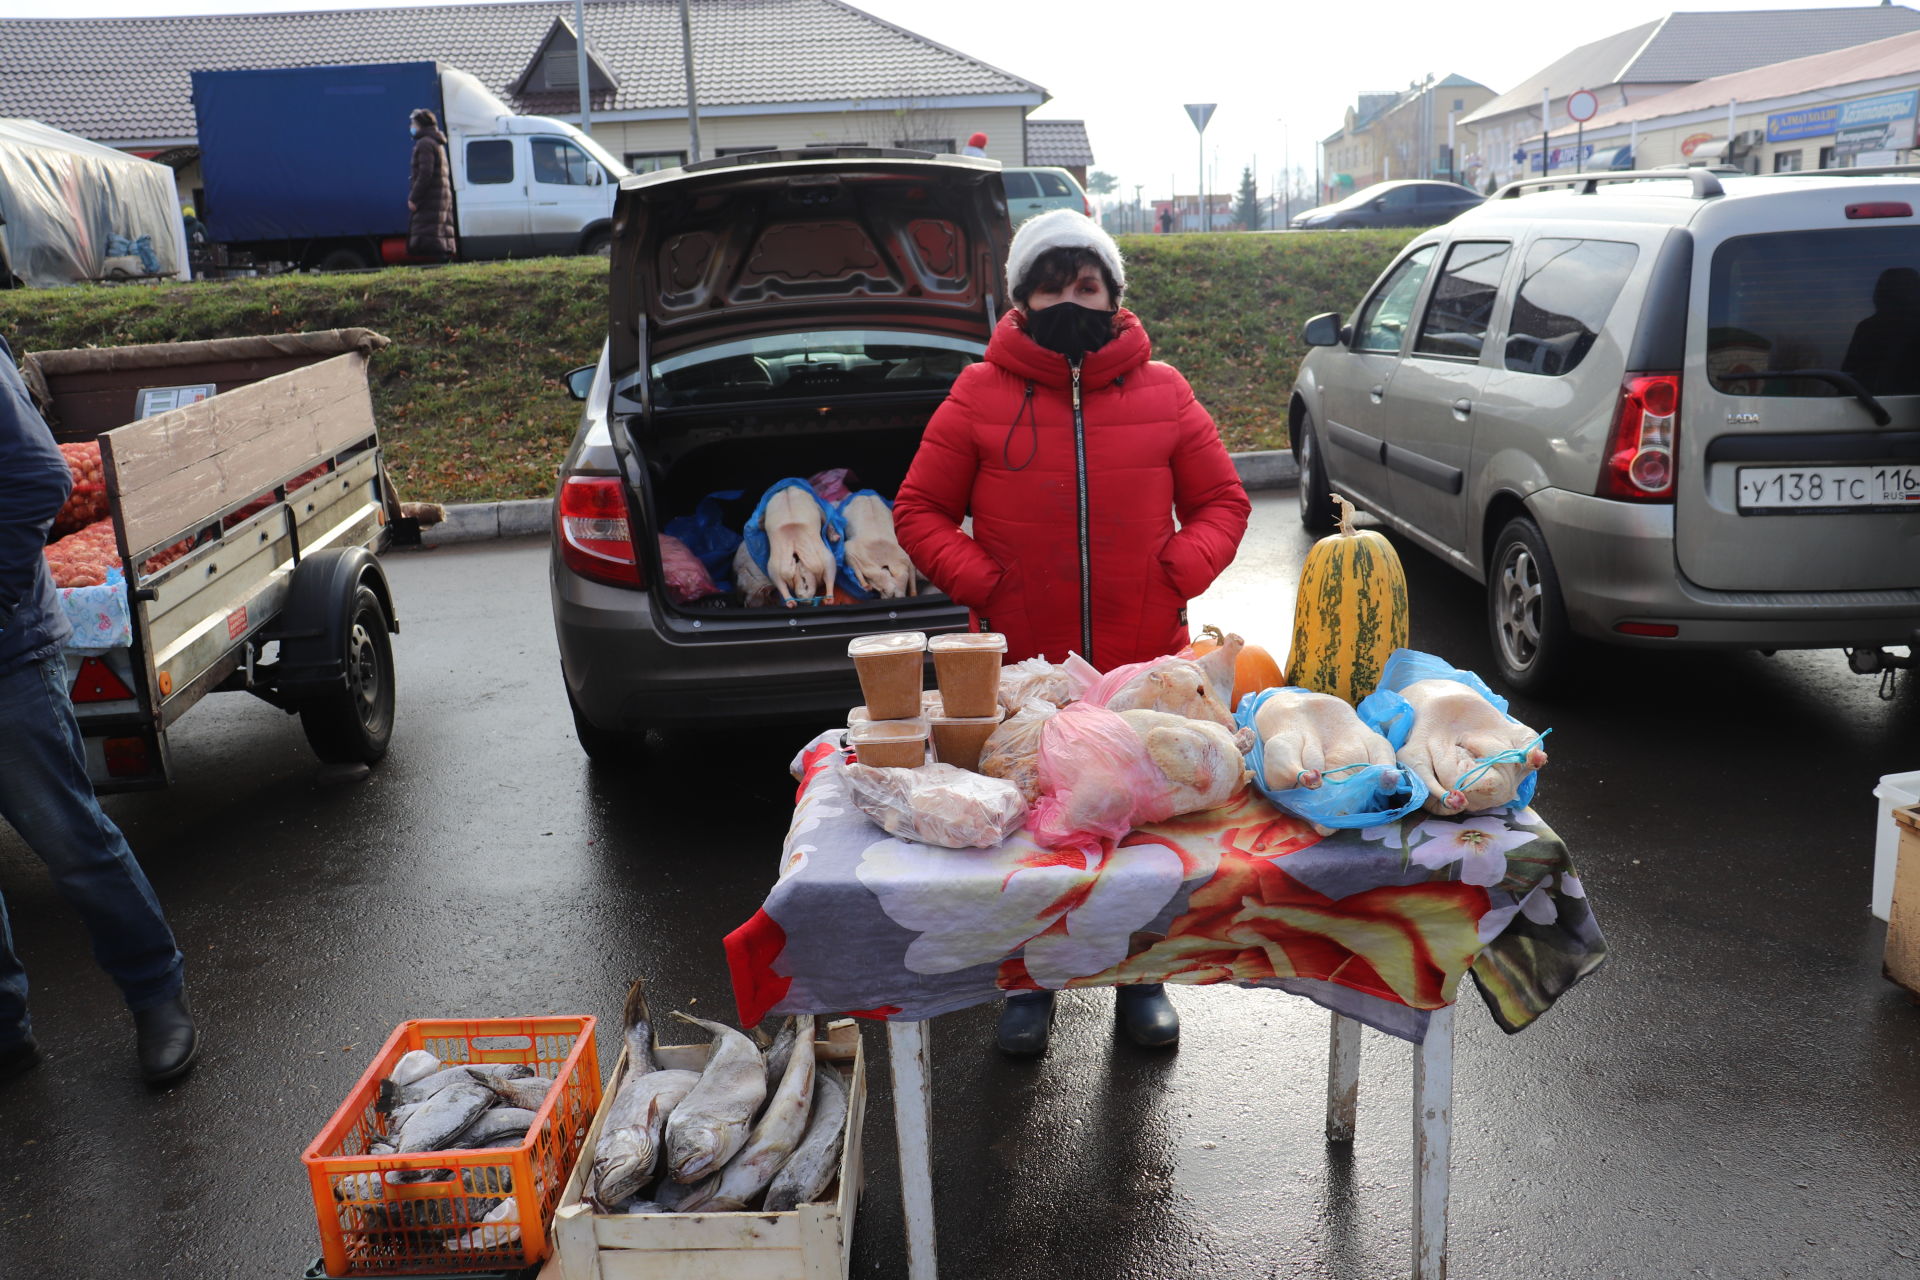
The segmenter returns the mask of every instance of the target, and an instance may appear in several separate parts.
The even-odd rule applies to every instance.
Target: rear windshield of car
[[[662,408],[747,401],[770,401],[838,395],[849,391],[891,393],[924,392],[945,393],[961,370],[984,357],[984,343],[938,335],[879,330],[829,330],[765,336],[719,344],[670,357],[651,366],[653,404]]]
[[[1800,397],[1842,395],[1843,390],[1816,378],[1784,376],[1796,370],[1840,371],[1854,377],[1871,395],[1920,394],[1920,227],[1852,227],[1746,236],[1728,240],[1715,253],[1712,266],[1707,337],[1707,372],[1713,388],[1727,394]]]

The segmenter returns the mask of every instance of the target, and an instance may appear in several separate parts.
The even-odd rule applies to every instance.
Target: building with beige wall
[[[189,86],[191,71],[428,60],[470,73],[520,113],[580,122],[578,55],[571,0],[387,9],[148,18],[0,19],[0,116],[25,117],[174,165],[183,199],[192,200],[198,181],[196,127]],[[744,150],[844,143],[959,151],[975,131],[988,134],[988,156],[1014,166],[1027,162],[1026,115],[1049,98],[1042,86],[867,14],[840,0],[690,0],[691,39],[702,158]],[[591,134],[635,169],[683,163],[691,152],[678,0],[593,0],[585,8]]]
[[[1493,89],[1452,73],[1443,78],[1429,77],[1398,93],[1363,93],[1347,111],[1342,129],[1322,141],[1322,199],[1333,201],[1380,181],[1414,178],[1464,181],[1470,152],[1467,133],[1458,127],[1458,121],[1495,97]]]
[[[1552,172],[1589,163],[1598,153],[1598,143],[1590,137],[1583,142],[1592,154],[1577,160],[1569,144],[1575,131],[1565,112],[1568,98],[1581,89],[1597,95],[1601,119],[1708,79],[1734,74],[1803,56],[1838,51],[1920,29],[1920,12],[1902,5],[1880,4],[1843,7],[1715,12],[1677,12],[1574,49],[1460,120],[1473,132],[1486,177],[1498,183],[1543,173],[1542,134],[1552,134],[1543,164]]]

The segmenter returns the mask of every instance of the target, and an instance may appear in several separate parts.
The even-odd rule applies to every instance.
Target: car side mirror
[[[589,166],[587,173],[587,184],[591,186],[602,185],[605,179],[605,173],[597,166]]]
[[[1377,197],[1370,202],[1369,207],[1374,210],[1381,210],[1385,208],[1386,204],[1386,197]]]
[[[565,374],[563,379],[570,398],[583,401],[588,397],[597,369],[596,365],[586,365],[572,370]]]
[[[1305,322],[1302,332],[1303,339],[1309,346],[1320,347],[1342,346],[1344,332],[1339,313],[1330,313],[1317,314]]]

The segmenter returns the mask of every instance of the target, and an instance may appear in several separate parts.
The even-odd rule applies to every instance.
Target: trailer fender
[[[302,559],[293,572],[287,603],[278,620],[259,635],[260,642],[280,641],[279,659],[270,667],[274,689],[282,697],[296,700],[306,695],[344,688],[347,680],[344,663],[351,601],[361,583],[369,586],[380,600],[391,633],[398,633],[399,625],[387,576],[377,558],[365,547],[329,548]]]

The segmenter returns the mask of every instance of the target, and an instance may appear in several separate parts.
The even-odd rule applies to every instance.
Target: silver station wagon
[[[1540,693],[1566,677],[1582,639],[1650,647],[1739,649],[1846,648],[1856,672],[1909,665],[1920,618],[1920,181],[1920,168],[1759,177],[1678,170],[1517,183],[1445,226],[1415,238],[1376,283],[1350,322],[1328,313],[1306,323],[1307,354],[1290,402],[1303,524],[1328,528],[1337,491],[1488,588],[1487,618],[1501,673],[1512,688]]]

